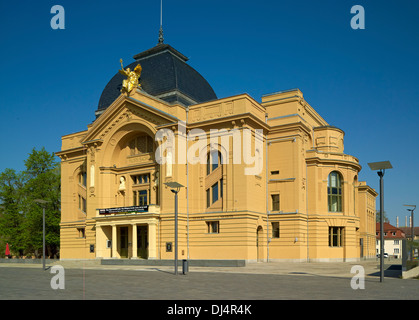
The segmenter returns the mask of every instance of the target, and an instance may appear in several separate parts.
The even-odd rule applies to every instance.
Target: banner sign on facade
[[[145,206],[137,206],[123,207],[111,208],[103,209],[99,209],[99,214],[107,214],[122,213],[141,212],[148,212],[148,205],[143,205]]]

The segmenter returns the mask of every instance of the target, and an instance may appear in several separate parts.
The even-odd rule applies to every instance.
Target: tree
[[[46,240],[47,254],[50,256],[57,255],[59,248],[59,243],[60,204],[60,170],[59,163],[56,162],[54,154],[48,152],[43,148],[39,151],[33,149],[25,163],[26,169],[24,173],[27,180],[24,188],[27,195],[25,202],[25,207],[27,214],[27,218],[25,222],[27,247],[39,251],[42,247],[42,235],[43,211],[42,207],[35,202],[36,198],[48,201],[45,207],[46,233]]]
[[[23,232],[23,226],[24,216],[21,210],[24,195],[22,191],[22,188],[24,184],[24,178],[22,174],[17,172],[13,169],[7,169],[2,173],[0,175],[0,196],[1,206],[0,229],[0,233],[1,237],[0,242],[1,255],[5,252],[6,243],[9,243],[12,254],[17,254],[24,249]]]
[[[47,255],[52,256],[56,255],[59,250],[60,197],[60,170],[59,163],[55,161],[55,157],[53,153],[49,153],[43,148],[39,151],[34,148],[25,162],[26,169],[22,173],[17,173],[12,169],[6,169],[0,176],[0,200],[1,204],[0,227],[0,247],[4,254],[3,246],[6,242],[11,246],[11,250],[14,255],[33,254],[40,256],[42,246],[43,224],[43,209],[33,200],[40,199],[49,201],[45,208],[46,224],[46,239]]]
[[[380,210],[376,210],[376,222],[379,223],[380,221]],[[387,222],[388,224],[389,220],[387,217],[386,212],[385,210],[383,213],[383,218],[384,218],[383,222]]]

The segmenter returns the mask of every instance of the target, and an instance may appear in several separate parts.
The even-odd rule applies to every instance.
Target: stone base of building
[[[153,260],[145,259],[101,259],[101,265],[131,265],[154,266],[174,266],[174,260],[166,259],[151,259]],[[192,259],[188,261],[188,265],[194,267],[242,267],[246,266],[246,260],[212,260],[202,259],[196,260]],[[182,260],[178,259],[178,266],[182,266]]]

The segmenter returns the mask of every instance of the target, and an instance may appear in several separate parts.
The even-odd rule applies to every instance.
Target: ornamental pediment
[[[88,132],[84,139],[80,142],[83,144],[89,144],[94,141],[104,141],[110,133],[123,124],[137,122],[146,123],[151,127],[155,128],[159,126],[172,123],[176,123],[178,119],[177,117],[169,113],[171,107],[159,101],[154,101],[148,97],[141,95],[137,90],[136,94],[129,97],[125,95],[120,95],[108,109],[89,127]]]

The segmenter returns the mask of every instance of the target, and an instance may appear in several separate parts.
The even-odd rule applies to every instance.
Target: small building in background
[[[397,258],[401,258],[402,250],[402,240],[406,238],[405,232],[400,228],[395,227],[389,223],[385,222],[384,225],[384,253],[391,257]],[[380,239],[381,233],[380,223],[376,223],[376,254],[379,255],[380,251]]]

